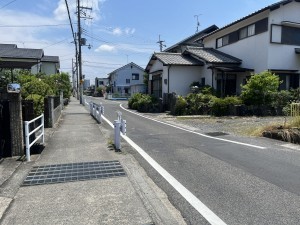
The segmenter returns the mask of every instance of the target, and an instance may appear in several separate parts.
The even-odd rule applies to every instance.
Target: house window
[[[268,29],[268,18],[264,18],[264,19],[258,21],[250,25],[244,27],[238,30],[236,30],[220,38],[216,39],[216,48],[219,48],[226,45],[231,44],[248,37],[262,33],[267,31]]]
[[[130,79],[126,79],[126,84],[130,84]]]
[[[139,80],[139,74],[135,73],[133,73],[132,76],[132,80]]]
[[[299,45],[300,47],[300,28],[294,27],[282,26],[282,35],[281,40],[282,44],[293,45]]]
[[[247,37],[247,27],[245,27],[241,29],[239,33],[239,39],[243,39]]]
[[[229,35],[227,35],[222,37],[218,39],[217,40],[217,48],[220,48],[221,47],[229,44]]]
[[[253,25],[249,25],[248,28],[248,37],[251,36],[255,35],[255,24],[251,24]]]
[[[98,85],[104,85],[104,81],[100,81],[99,80]]]
[[[217,48],[223,47],[222,46],[222,38],[218,38],[220,39],[217,39]]]

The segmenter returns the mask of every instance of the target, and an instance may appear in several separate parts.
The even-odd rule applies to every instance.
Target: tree
[[[266,106],[271,104],[272,102],[272,96],[274,96],[274,94],[278,92],[278,90],[280,83],[279,76],[275,75],[268,71],[264,71],[260,73],[252,75],[251,77],[245,85],[242,85],[242,90],[241,97],[245,104],[249,105]]]

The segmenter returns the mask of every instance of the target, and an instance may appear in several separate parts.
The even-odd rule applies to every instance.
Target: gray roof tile
[[[41,62],[57,62],[58,64],[59,60],[59,57],[57,56],[47,56],[45,54],[41,60]]]
[[[44,53],[42,49],[35,49],[17,48],[8,48],[4,49],[0,49],[0,58],[14,58],[31,59],[41,59]]]
[[[192,47],[188,47],[186,51],[185,50],[185,54],[186,52],[203,60],[209,63],[213,63],[230,64],[239,64],[243,61],[242,60],[234,57],[212,48]]]
[[[168,65],[203,65],[203,63],[187,55],[183,55],[180,53],[167,53],[161,52],[159,53],[155,53],[153,56],[155,57],[163,63],[163,64]]]

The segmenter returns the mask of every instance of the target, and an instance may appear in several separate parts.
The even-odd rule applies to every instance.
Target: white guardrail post
[[[114,140],[115,148],[116,150],[120,150],[120,126],[121,124],[119,120],[115,120],[114,123]]]
[[[34,144],[42,137],[42,144],[44,144],[44,114],[41,114],[40,116],[30,121],[24,121],[25,131],[25,135],[26,153],[26,157],[27,161],[30,161],[30,147]],[[32,131],[30,131],[29,126],[29,125],[39,119],[40,119],[41,119],[41,125],[36,128]],[[40,130],[41,132],[37,138],[30,143],[30,136],[34,133],[35,133]]]

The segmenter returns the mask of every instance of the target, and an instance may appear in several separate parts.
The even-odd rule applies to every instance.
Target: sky
[[[95,77],[107,77],[107,74],[131,62],[145,68],[152,54],[160,51],[158,42],[159,38],[164,41],[164,46],[169,47],[194,34],[197,29],[197,23],[199,22],[198,30],[200,31],[214,24],[222,27],[260,9],[279,1],[276,0],[185,0],[80,0],[80,5],[89,9],[83,10],[82,15],[86,18],[81,18],[82,30],[82,38],[87,38],[86,46],[82,46],[82,69],[86,79],[90,79],[91,84],[94,84]],[[67,12],[65,0],[0,0],[0,43],[7,44],[16,44],[20,48],[44,49],[44,55],[59,56],[61,71],[72,74],[72,59],[75,60],[75,47]],[[67,0],[74,30],[77,33],[76,0]]]

